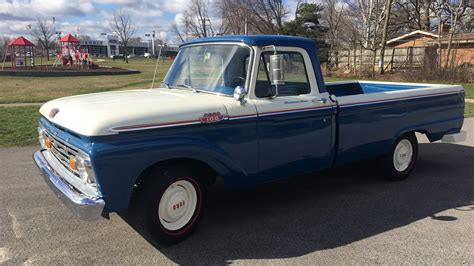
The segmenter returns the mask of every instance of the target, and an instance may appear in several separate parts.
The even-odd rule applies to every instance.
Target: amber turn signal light
[[[48,138],[46,138],[45,141],[45,143],[44,143],[47,149],[51,149],[52,145],[52,143],[50,139]]]
[[[69,160],[69,164],[70,168],[75,170],[77,169],[76,160],[74,158],[70,158]]]

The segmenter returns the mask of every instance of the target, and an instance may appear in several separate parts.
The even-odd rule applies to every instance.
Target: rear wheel
[[[156,170],[151,172],[143,184],[143,189],[140,193],[139,197],[140,199],[139,203],[140,215],[143,220],[145,228],[156,241],[162,245],[171,245],[182,240],[191,234],[196,227],[202,214],[203,205],[203,201],[205,194],[205,188],[198,176],[191,171],[178,166],[173,166],[163,170]]]
[[[417,159],[418,153],[418,143],[416,137],[414,133],[409,133],[402,136],[397,140],[392,148],[390,153],[386,155],[379,158],[378,163],[380,169],[383,175],[388,179],[394,181],[398,181],[406,179],[410,174],[413,169]]]

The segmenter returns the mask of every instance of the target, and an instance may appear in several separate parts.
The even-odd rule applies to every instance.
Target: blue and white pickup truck
[[[128,208],[132,198],[137,200],[144,226],[159,243],[172,244],[190,235],[203,212],[206,187],[214,183],[217,177],[224,179],[226,184],[232,187],[252,186],[306,173],[312,172],[363,159],[376,158],[382,174],[392,180],[405,179],[413,169],[418,155],[418,146],[415,132],[424,133],[430,141],[444,140],[451,142],[464,140],[466,133],[461,131],[464,109],[464,91],[462,86],[358,81],[348,82],[324,83],[316,52],[316,44],[310,39],[286,36],[225,36],[221,37],[198,39],[181,45],[179,53],[159,88],[99,93],[62,98],[48,102],[41,107],[38,132],[41,150],[34,154],[34,159],[46,181],[55,193],[72,212],[84,220],[91,220]]]

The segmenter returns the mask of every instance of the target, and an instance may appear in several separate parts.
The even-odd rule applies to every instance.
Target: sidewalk
[[[19,107],[36,106],[40,106],[44,104],[45,103],[9,103],[5,104],[0,104],[0,107]]]

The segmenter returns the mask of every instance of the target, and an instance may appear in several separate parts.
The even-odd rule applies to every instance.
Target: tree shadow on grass
[[[455,208],[465,211],[473,211],[474,209],[466,206],[474,204],[474,147],[437,143],[433,144],[420,144],[420,152],[417,166],[409,179],[401,182],[388,182],[379,177],[375,170],[373,161],[361,162],[320,173],[307,175],[268,185],[247,190],[229,190],[220,183],[209,189],[206,211],[199,227],[193,235],[183,242],[171,247],[159,247],[138,227],[132,211],[120,214],[122,218],[134,228],[168,258],[179,264],[220,264],[239,259],[267,259],[288,258],[305,255],[320,250],[335,248],[397,228],[428,217],[445,222],[456,221],[456,217],[435,215],[442,211]]]

